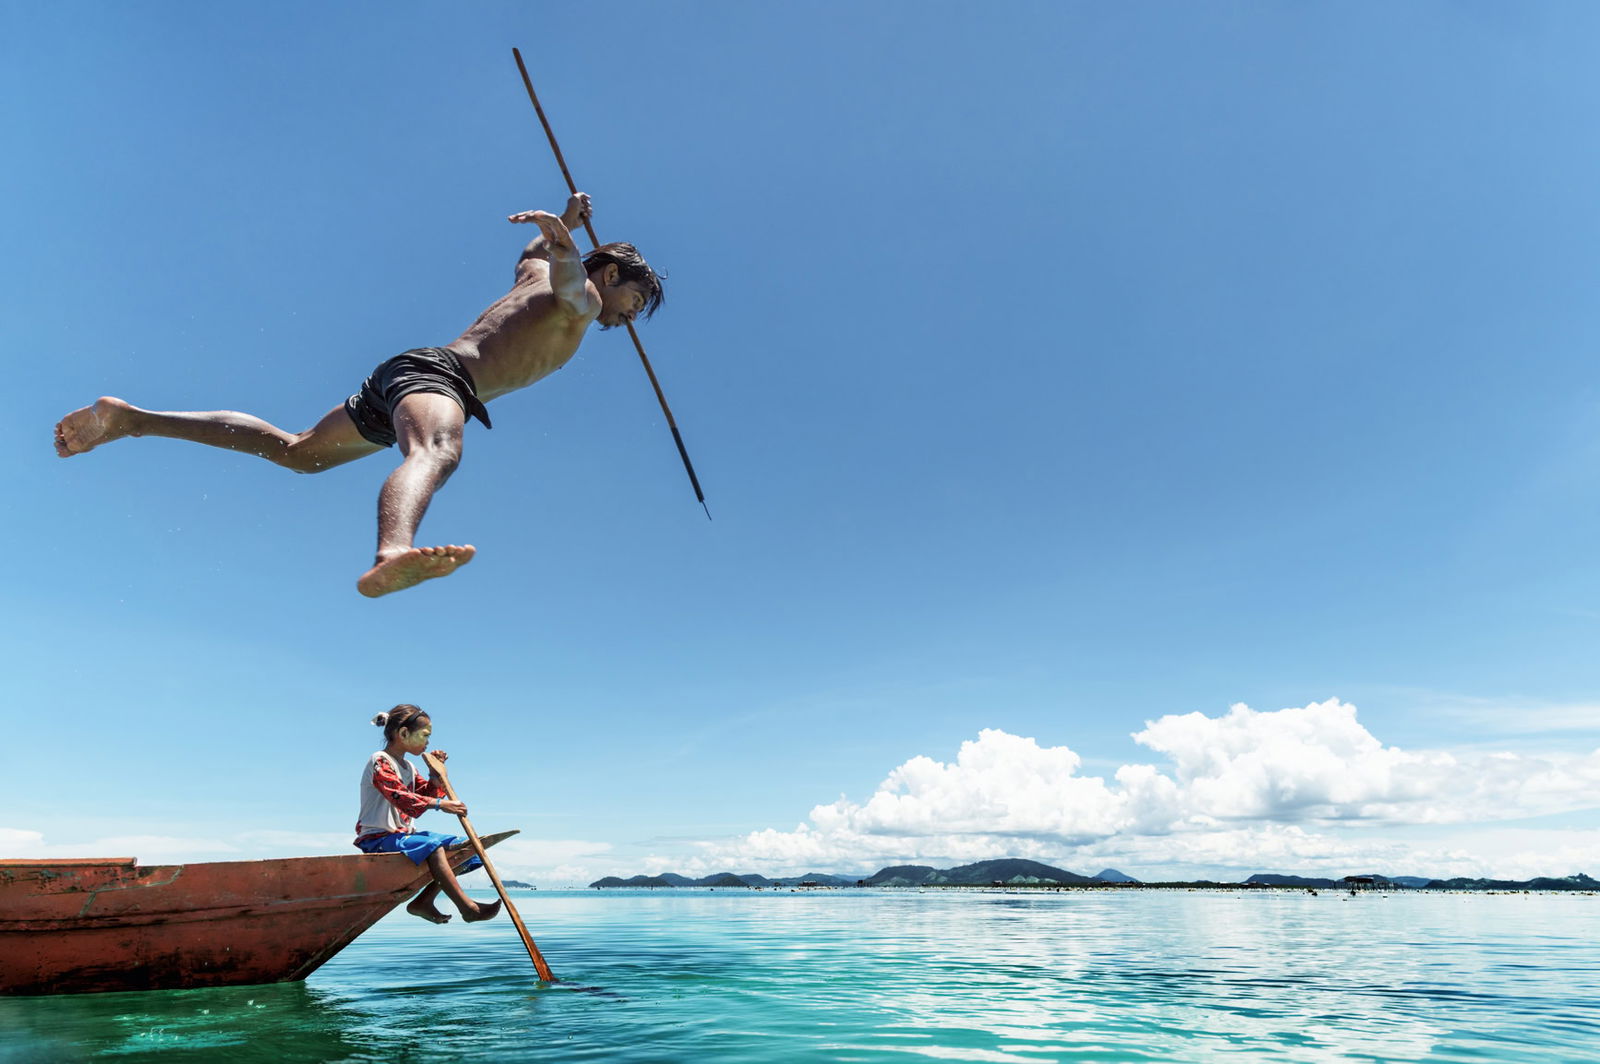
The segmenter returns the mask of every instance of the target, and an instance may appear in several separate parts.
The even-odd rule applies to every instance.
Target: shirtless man
[[[654,313],[663,300],[661,281],[632,245],[613,242],[580,257],[570,232],[591,216],[590,197],[579,192],[571,197],[561,218],[539,210],[510,215],[509,222],[537,224],[541,233],[523,250],[510,291],[486,309],[460,337],[444,348],[414,349],[380,364],[357,392],[303,433],[287,432],[251,415],[230,411],[157,413],[109,396],[65,416],[55,427],[55,448],[62,458],[82,454],[106,442],[130,436],[169,437],[252,454],[300,473],[318,473],[397,444],[404,459],[385,481],[378,500],[378,539],[375,563],[356,583],[361,594],[375,598],[452,572],[475,556],[474,546],[414,546],[415,533],[432,497],[459,464],[466,417],[490,424],[484,403],[549,375],[571,359],[591,322],[608,329]]]

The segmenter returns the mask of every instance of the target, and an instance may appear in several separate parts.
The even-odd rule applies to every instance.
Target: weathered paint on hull
[[[141,867],[132,859],[0,861],[0,993],[16,995],[166,989],[302,980],[383,916],[423,888],[430,874],[399,854],[358,855]],[[473,856],[469,847],[451,851],[453,867]],[[482,839],[489,846],[516,832],[507,832]]]

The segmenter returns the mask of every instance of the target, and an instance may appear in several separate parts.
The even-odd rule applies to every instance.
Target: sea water
[[[0,1061],[31,1064],[104,1058],[173,1061],[663,1061],[983,1061],[1600,1062],[1600,895],[1581,894],[1368,893],[1283,891],[1089,890],[1079,891],[677,890],[512,893],[559,982],[541,987],[510,921],[436,927],[397,912],[381,922],[303,983],[205,990],[0,999]]]

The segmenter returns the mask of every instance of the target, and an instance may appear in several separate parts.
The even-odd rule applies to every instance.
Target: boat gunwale
[[[182,869],[192,866],[215,867],[306,862],[359,860],[364,857],[386,857],[391,855],[362,852],[244,859],[231,861],[189,861],[140,865],[137,858],[0,858],[0,872],[40,868],[116,866],[133,868],[147,875],[166,869]],[[512,829],[479,837],[486,849],[512,836],[520,833],[520,829]],[[447,848],[450,853],[472,856],[470,842],[465,841]],[[130,883],[125,885],[104,887],[99,889],[132,889],[160,885]]]
[[[108,858],[0,858],[0,869],[11,867],[29,867],[44,866],[59,867],[68,866],[100,866],[107,865],[124,867],[137,865],[137,857],[110,857]]]

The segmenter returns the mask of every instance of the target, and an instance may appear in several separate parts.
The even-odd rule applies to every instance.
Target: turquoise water
[[[0,1061],[13,1064],[98,1058],[242,1061],[911,1061],[917,1059],[1012,1062],[1073,1061],[1600,1061],[1600,897],[1590,895],[1348,894],[1275,892],[1101,891],[1046,893],[873,891],[680,891],[516,892],[519,908],[562,983],[540,988],[510,921],[437,928],[401,914],[387,918],[303,984],[157,993],[0,1000]]]

